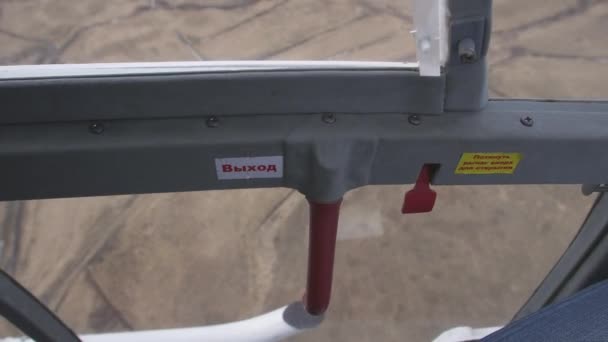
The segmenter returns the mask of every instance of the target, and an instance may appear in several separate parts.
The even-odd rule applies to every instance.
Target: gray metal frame
[[[219,189],[277,187],[295,188],[316,201],[330,202],[343,196],[348,190],[370,184],[413,184],[423,164],[439,164],[432,183],[449,185],[553,183],[558,184],[608,183],[608,159],[604,157],[604,147],[608,142],[608,102],[491,101],[481,112],[420,116],[420,125],[411,124],[407,114],[335,114],[333,123],[327,123],[321,114],[219,116],[212,128],[207,125],[207,117],[102,121],[104,132],[92,133],[89,121],[0,125],[0,189],[0,200]],[[269,178],[222,180],[216,176],[215,158],[270,156],[284,156],[283,178]],[[456,165],[464,152],[519,152],[524,156],[514,174],[470,175],[455,174]],[[523,116],[530,116],[534,121],[532,128],[520,123]]]
[[[332,68],[319,69],[312,66],[307,69],[285,67],[281,69],[242,70],[236,71],[226,69],[192,72],[187,69],[165,74],[133,74],[127,70],[121,75],[105,75],[38,77],[26,76],[19,78],[6,77],[0,83],[0,101],[5,109],[0,117],[0,124],[100,120],[143,119],[187,117],[271,114],[294,114],[328,112],[337,113],[403,112],[426,113],[442,113],[444,108],[445,77],[419,77],[417,71],[410,68],[367,67],[365,63],[357,68],[337,65]]]

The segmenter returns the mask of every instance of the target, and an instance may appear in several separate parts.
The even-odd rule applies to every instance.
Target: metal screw
[[[326,113],[322,115],[322,121],[326,123],[331,124],[336,122],[336,116],[332,113]]]
[[[103,124],[98,122],[90,124],[89,129],[90,132],[94,134],[101,134],[104,132],[105,128]]]
[[[419,116],[414,114],[408,117],[408,122],[413,125],[416,126],[420,125],[421,124],[421,120]]]
[[[460,55],[460,59],[462,63],[469,64],[474,62],[476,57],[474,52],[468,51],[467,51]]]
[[[461,62],[466,64],[473,63],[476,59],[476,54],[475,43],[471,38],[467,38],[460,41],[458,45],[458,51],[459,57]]]
[[[534,123],[534,121],[532,117],[528,116],[523,116],[525,117],[521,117],[520,121],[524,126],[528,127],[532,127]]]
[[[211,128],[215,128],[219,127],[219,119],[215,116],[210,116],[206,121],[206,123],[207,127]]]

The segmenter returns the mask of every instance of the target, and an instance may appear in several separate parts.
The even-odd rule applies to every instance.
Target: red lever
[[[341,204],[341,199],[334,203],[316,203],[309,200],[310,212],[309,247],[307,284],[306,293],[303,300],[306,311],[312,315],[321,315],[327,310],[330,300],[332,284],[334,258],[340,206]]]
[[[402,209],[402,213],[406,214],[413,213],[423,213],[432,211],[437,195],[435,191],[430,188],[430,181],[433,170],[433,166],[429,164],[425,164],[422,168],[413,189],[409,191],[405,194],[404,203]]]

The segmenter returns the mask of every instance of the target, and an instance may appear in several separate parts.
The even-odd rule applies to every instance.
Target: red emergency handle
[[[332,284],[334,259],[340,207],[342,200],[332,203],[317,203],[309,200],[310,214],[309,243],[308,266],[306,293],[304,297],[304,305],[307,312],[312,315],[321,315],[327,310],[330,301]]]
[[[424,213],[432,211],[436,200],[437,195],[435,191],[430,188],[431,179],[434,170],[438,166],[430,164],[425,164],[422,168],[413,189],[412,189],[405,194],[404,202],[402,208],[402,213],[406,214],[417,213]]]

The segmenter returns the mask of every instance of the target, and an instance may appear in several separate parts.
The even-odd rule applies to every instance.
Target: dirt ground
[[[304,288],[308,208],[301,194],[287,189],[267,189],[85,198],[1,203],[0,208],[2,247],[0,265],[36,294],[78,332],[101,332],[191,326],[225,322],[256,315],[300,298]],[[581,196],[580,186],[539,186],[439,187],[436,209],[428,215],[401,216],[400,204],[408,185],[366,187],[347,194],[341,218],[332,304],[325,323],[318,329],[292,339],[298,341],[428,341],[443,330],[458,325],[487,326],[506,323],[536,287],[572,239],[594,198]],[[416,52],[409,33],[412,23],[408,0],[105,0],[0,0],[0,64],[25,64],[234,59],[413,60]],[[580,98],[608,98],[608,0],[494,0],[494,30],[490,55],[490,90],[493,97]],[[19,334],[6,325],[0,336]]]

